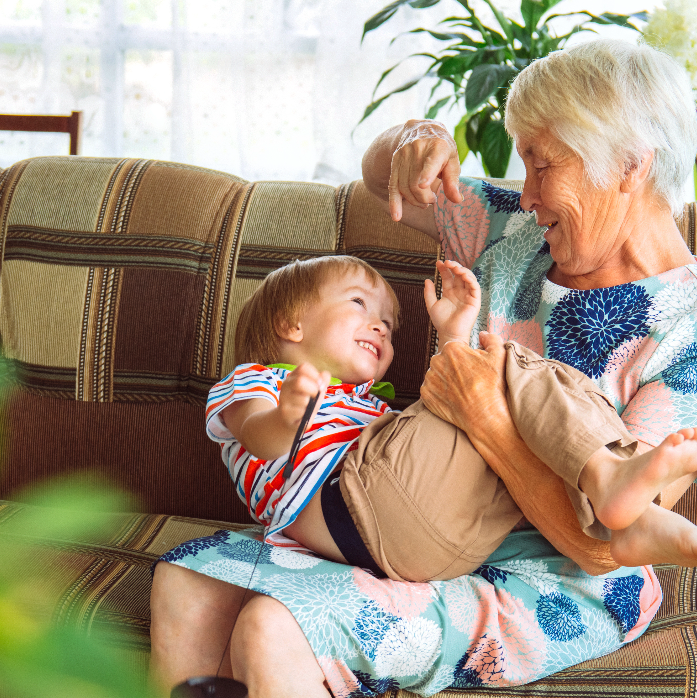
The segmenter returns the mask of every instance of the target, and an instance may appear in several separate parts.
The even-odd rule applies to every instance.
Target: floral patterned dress
[[[585,660],[606,654],[641,635],[658,609],[663,595],[651,567],[625,568],[594,578],[557,552],[536,530],[515,530],[474,574],[443,582],[408,583],[377,579],[366,571],[261,543],[261,527],[237,533],[224,531],[182,544],[161,559],[275,597],[293,613],[311,646],[336,698],[371,696],[400,687],[427,697],[448,687],[507,686],[527,683]],[[697,406],[697,267],[692,265],[629,284],[587,291],[568,290],[546,280],[552,262],[548,247],[533,217],[520,209],[519,195],[477,180],[461,180],[462,204],[453,204],[440,195],[435,213],[446,256],[472,267],[482,286],[482,309],[472,337],[485,328],[584,371],[613,401],[631,433],[655,446],[671,431],[694,424]]]

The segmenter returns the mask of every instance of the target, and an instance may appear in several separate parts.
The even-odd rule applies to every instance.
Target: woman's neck
[[[637,210],[633,216],[627,218],[624,223],[626,231],[623,244],[597,268],[591,271],[582,273],[567,273],[555,263],[547,273],[547,279],[560,286],[581,290],[610,287],[645,279],[685,265],[695,263],[695,259],[689,250],[669,210],[654,206]]]

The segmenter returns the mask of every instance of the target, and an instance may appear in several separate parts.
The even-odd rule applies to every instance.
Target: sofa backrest
[[[385,378],[395,384],[398,410],[415,400],[436,341],[421,296],[424,279],[432,276],[439,248],[431,239],[383,214],[360,180],[340,187],[296,182],[249,182],[228,174],[190,166],[148,160],[51,157],[26,160],[0,172],[0,338],[4,352],[14,365],[16,386],[6,403],[5,438],[0,457],[0,498],[20,499],[37,492],[46,479],[70,473],[84,473],[87,480],[103,477],[136,496],[139,511],[240,522],[250,520],[219,457],[219,448],[205,437],[203,411],[208,388],[234,368],[233,338],[240,307],[268,272],[296,259],[339,252],[359,256],[377,268],[392,283],[402,306],[402,328],[395,337],[395,360]],[[681,221],[683,235],[695,251],[694,204]],[[521,182],[505,182],[505,186],[519,189]]]
[[[26,160],[0,173],[0,239],[3,247],[0,274],[0,335],[3,351],[14,365],[17,386],[6,403],[7,440],[2,453],[0,498],[22,498],[46,479],[73,471],[106,478],[137,496],[142,511],[242,522],[249,520],[219,456],[219,448],[205,437],[203,411],[208,388],[234,368],[233,345],[235,325],[242,304],[270,271],[299,258],[343,252],[359,256],[375,266],[393,285],[401,303],[403,329],[395,337],[396,359],[386,378],[395,384],[397,409],[415,400],[435,342],[422,299],[423,279],[432,276],[439,246],[415,230],[394,222],[378,208],[360,181],[341,186],[291,182],[248,182],[235,176],[194,167],[147,160],[52,157]]]

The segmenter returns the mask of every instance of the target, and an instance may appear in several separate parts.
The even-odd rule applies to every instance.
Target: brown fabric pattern
[[[0,188],[0,273],[2,270],[2,265],[4,258],[6,242],[5,241],[7,225],[7,221],[14,191],[21,176],[29,161],[23,161],[3,170],[2,181],[2,188]]]
[[[236,275],[239,250],[240,235],[248,202],[255,185],[246,185],[231,189],[229,203],[222,221],[211,263],[207,272],[196,334],[196,344],[193,369],[195,373],[216,378],[225,375],[222,370],[231,289]]]
[[[691,203],[686,203],[682,215],[675,220],[677,224],[682,236],[690,251],[693,255],[697,252],[696,247],[696,232],[697,210],[697,203],[693,202]]]
[[[80,349],[76,386],[76,399],[86,401],[108,402],[113,399],[113,346],[123,272],[121,268],[111,268],[91,267],[89,271],[85,297]]]
[[[22,388],[11,393],[6,405],[5,428],[9,436],[0,453],[0,498],[21,501],[39,493],[43,482],[65,475],[79,473],[93,483],[104,479],[134,496],[138,512],[170,514],[245,523],[251,520],[244,504],[234,491],[234,486],[220,455],[220,448],[206,436],[202,405],[168,399],[160,402],[84,402],[32,394]]]

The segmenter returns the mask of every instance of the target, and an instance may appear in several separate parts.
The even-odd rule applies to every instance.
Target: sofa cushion
[[[27,528],[35,509],[30,505],[0,500],[0,548],[4,551],[2,576],[33,591],[26,599],[27,611],[38,619],[52,619],[58,626],[79,628],[95,639],[113,648],[124,657],[134,672],[146,672],[149,656],[149,597],[151,585],[151,565],[162,553],[189,539],[210,535],[220,529],[239,530],[242,526],[216,521],[148,514],[109,514],[93,518],[88,531],[68,536],[35,535]],[[627,696],[636,695],[663,698],[668,695],[689,696],[697,678],[697,576],[694,569],[660,566],[655,568],[664,592],[664,602],[644,636],[612,654],[588,661],[529,685],[514,688],[460,689],[447,690],[437,694],[439,698],[482,695],[494,698],[517,695],[544,698],[567,696],[583,698],[601,695]],[[384,696],[405,698],[414,694],[404,691],[394,691]]]

